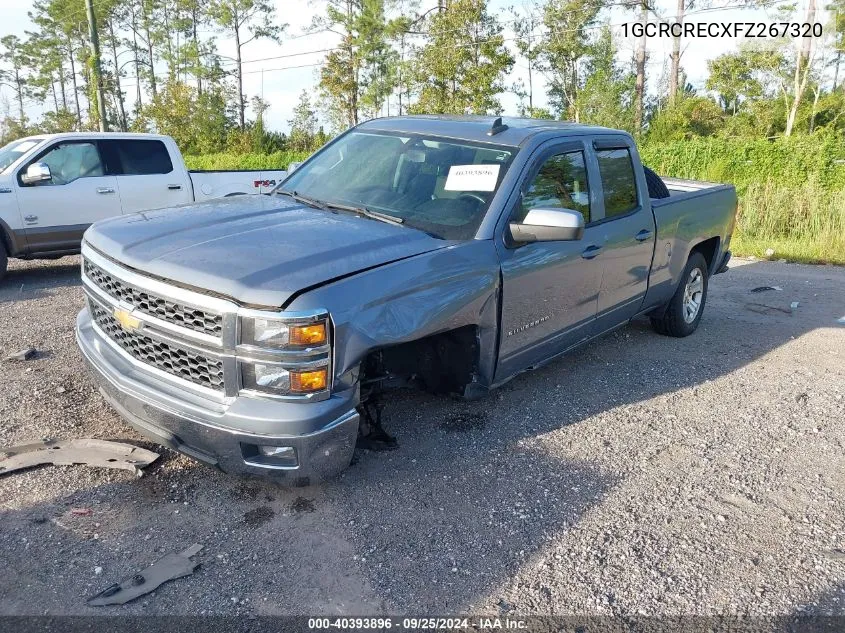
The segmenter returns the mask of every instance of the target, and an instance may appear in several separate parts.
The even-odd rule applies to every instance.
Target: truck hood
[[[410,227],[389,224],[347,213],[334,213],[305,206],[279,195],[244,195],[166,209],[142,212],[101,221],[89,227],[84,239],[91,246],[122,264],[146,273],[190,287],[209,290],[249,306],[282,307],[298,292],[381,265],[448,246],[451,242],[440,240]]]

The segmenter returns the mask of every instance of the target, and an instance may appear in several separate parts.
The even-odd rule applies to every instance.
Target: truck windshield
[[[0,148],[0,174],[4,171],[19,158],[42,141],[40,138],[28,138],[14,141]]]
[[[517,150],[513,147],[482,144],[437,137],[354,131],[347,134],[297,170],[282,183],[281,189],[329,206],[335,204],[361,208],[401,219],[403,225],[421,229],[438,238],[454,240],[471,239],[475,234],[493,197]]]

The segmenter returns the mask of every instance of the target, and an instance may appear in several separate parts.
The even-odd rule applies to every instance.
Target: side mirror
[[[549,209],[537,208],[529,211],[521,223],[511,222],[509,226],[512,237],[515,242],[521,243],[555,241],[575,241],[583,238],[585,223],[583,215],[577,211],[566,209]]]
[[[45,163],[37,162],[29,165],[25,173],[21,177],[21,181],[26,185],[30,185],[42,182],[50,181],[53,178],[49,166]]]

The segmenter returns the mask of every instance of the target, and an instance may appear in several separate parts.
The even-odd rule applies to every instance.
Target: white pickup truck
[[[151,134],[115,133],[65,133],[27,137],[0,147],[0,279],[4,275],[9,257],[27,259],[54,258],[79,252],[82,234],[92,223],[108,217],[228,196],[267,192],[286,175],[286,171],[188,171],[173,138]]]

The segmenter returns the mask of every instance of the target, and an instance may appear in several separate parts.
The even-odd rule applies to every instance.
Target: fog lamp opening
[[[251,465],[267,468],[296,468],[298,465],[298,456],[295,448],[291,446],[257,445],[242,444],[242,451],[245,462]]]

